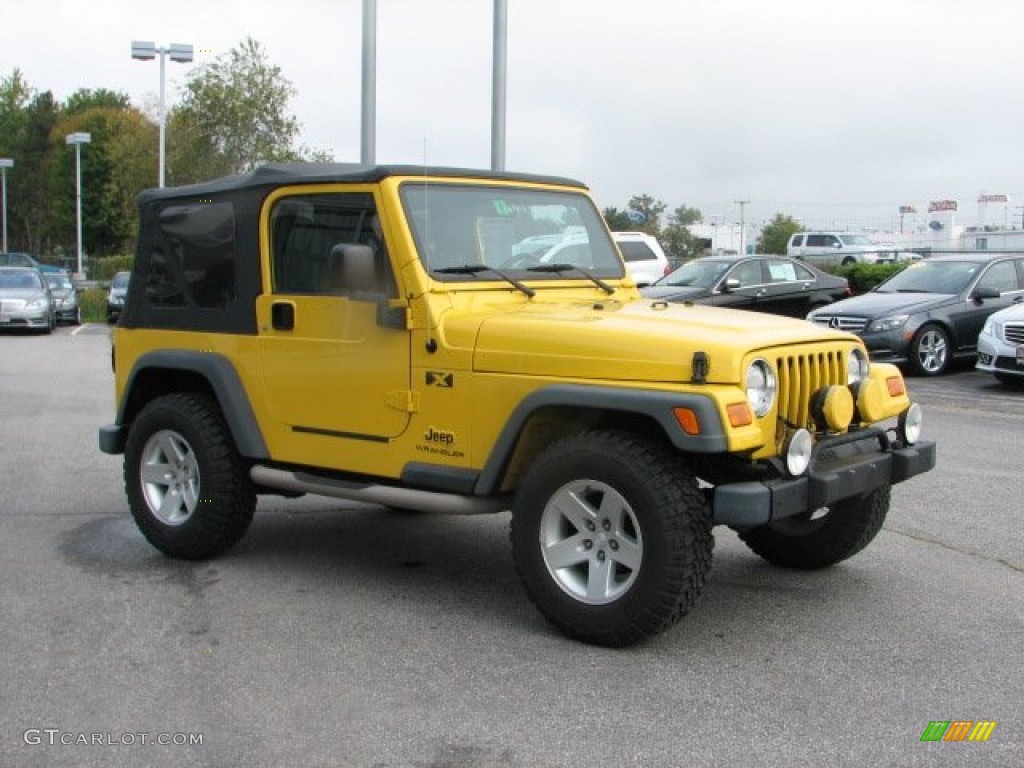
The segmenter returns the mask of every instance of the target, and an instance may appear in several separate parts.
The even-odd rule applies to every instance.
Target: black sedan
[[[824,272],[806,263],[782,256],[772,255],[738,256],[700,257],[684,264],[650,286],[640,289],[645,297],[672,302],[690,302],[757,311],[803,318],[812,310],[848,297],[850,290],[847,280]]]
[[[807,319],[857,334],[862,338],[872,358],[883,362],[907,363],[914,374],[930,376],[945,372],[954,358],[975,356],[978,338],[987,318],[997,310],[1024,301],[1024,255],[966,252],[953,255],[936,256],[911,265],[867,293],[812,312]]]

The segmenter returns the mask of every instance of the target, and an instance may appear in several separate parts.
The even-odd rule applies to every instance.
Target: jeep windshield
[[[477,185],[407,182],[401,187],[402,200],[421,259],[433,277],[439,281],[492,281],[496,279],[543,281],[624,277],[624,269],[617,251],[598,212],[586,195],[569,192]],[[551,269],[537,270],[533,268],[547,266]]]

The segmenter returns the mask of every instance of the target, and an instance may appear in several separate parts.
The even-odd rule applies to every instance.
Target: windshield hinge
[[[704,351],[698,351],[693,354],[691,383],[698,384],[705,384],[709,370],[709,359],[707,355]]]
[[[419,394],[411,390],[399,390],[393,391],[385,395],[385,404],[390,407],[402,412],[413,413],[419,411]]]

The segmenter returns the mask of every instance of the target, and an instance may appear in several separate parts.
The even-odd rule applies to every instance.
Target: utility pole
[[[744,256],[746,255],[745,229],[745,206],[751,202],[750,200],[737,200],[733,201],[740,206],[740,254]]]

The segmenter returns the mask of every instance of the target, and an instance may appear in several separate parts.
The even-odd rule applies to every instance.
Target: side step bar
[[[257,485],[293,493],[307,493],[400,508],[450,515],[469,515],[493,513],[509,509],[511,504],[511,498],[507,496],[487,497],[469,496],[333,479],[302,472],[296,472],[257,465],[250,470],[251,478]]]

